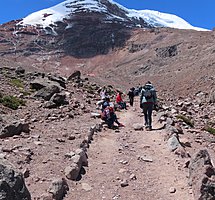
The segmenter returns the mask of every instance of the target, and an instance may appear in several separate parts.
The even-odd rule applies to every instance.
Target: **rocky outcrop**
[[[35,95],[35,97],[41,98],[47,101],[49,101],[51,98],[55,93],[59,93],[60,91],[59,87],[55,85],[52,85],[45,87],[39,90]]]
[[[12,168],[9,163],[7,163],[2,160],[0,160],[0,189],[1,187],[0,194],[0,200],[30,200],[31,198],[31,196],[28,190],[25,185],[24,179],[21,173],[19,173]]]
[[[194,155],[190,162],[189,167],[189,181],[191,186],[192,184],[193,193],[196,200],[213,200],[215,196],[215,169],[213,166],[211,161],[210,156],[207,150],[201,150],[196,154]]]
[[[215,90],[214,89],[210,91],[209,99],[209,103],[215,103]]]
[[[162,58],[166,58],[176,56],[178,53],[177,49],[177,45],[173,45],[173,46],[164,47],[160,48],[158,48],[155,50],[157,55],[158,56]]]
[[[8,124],[3,126],[2,128],[1,126],[0,133],[0,138],[12,137],[10,136],[12,136],[21,134],[22,132],[27,133],[29,133],[30,129],[29,128],[29,124],[27,123],[25,123],[17,121],[18,122],[14,122],[10,124],[8,122]]]

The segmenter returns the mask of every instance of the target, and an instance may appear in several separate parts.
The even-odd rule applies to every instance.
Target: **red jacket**
[[[122,98],[120,94],[117,94],[116,100],[116,104],[117,103],[123,102]]]

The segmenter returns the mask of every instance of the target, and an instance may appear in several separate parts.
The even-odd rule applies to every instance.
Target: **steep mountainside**
[[[69,53],[80,53],[83,57],[79,58],[69,55],[63,50],[59,48],[60,43],[59,38],[55,36],[24,34],[13,35],[13,27],[16,22],[11,22],[1,27],[1,43],[0,47],[1,61],[3,65],[15,66],[19,65],[29,69],[36,70],[52,71],[67,76],[76,69],[80,70],[86,75],[104,83],[109,83],[122,86],[124,89],[134,85],[142,84],[149,79],[155,83],[160,91],[165,91],[170,94],[179,96],[182,95],[192,94],[202,89],[206,89],[208,93],[213,86],[214,80],[214,51],[215,47],[214,40],[214,32],[202,32],[191,30],[183,30],[164,28],[159,28],[147,30],[143,30],[139,29],[133,30],[124,29],[120,30],[116,28],[115,30],[120,32],[118,43],[113,45],[110,38],[109,43],[103,34],[103,28],[100,33],[96,32],[98,40],[91,45],[92,41],[88,40],[89,36],[88,32],[85,32],[85,40],[78,39],[69,47],[70,43],[62,45],[65,49],[68,48]],[[72,36],[68,39],[73,41]]]
[[[169,26],[173,24],[182,26],[184,29],[191,28],[195,29],[195,27],[189,26],[179,18],[166,15],[152,11],[136,11],[127,9],[111,1],[104,0],[80,1],[68,0],[54,7],[34,13],[21,20],[12,21],[0,26],[0,47],[1,63],[4,65],[15,66],[19,65],[28,69],[35,70],[41,70],[49,72],[55,72],[67,76],[75,70],[81,70],[83,74],[87,75],[100,82],[115,84],[124,89],[134,85],[142,84],[149,79],[155,83],[160,91],[171,94],[171,96],[192,94],[202,89],[210,90],[213,86],[214,62],[214,32],[209,31],[184,30],[168,28],[153,28],[158,24],[165,26],[164,21],[169,22]]]

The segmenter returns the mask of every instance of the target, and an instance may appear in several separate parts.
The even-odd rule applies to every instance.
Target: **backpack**
[[[107,119],[106,112],[104,110],[101,114],[101,118],[102,120],[106,120]]]
[[[148,100],[152,98],[153,96],[151,89],[147,89],[149,88],[145,89],[144,93],[143,97],[144,96],[146,100]]]
[[[110,119],[112,113],[114,112],[112,107],[107,106],[103,111],[101,114],[101,118],[102,120],[106,120]]]

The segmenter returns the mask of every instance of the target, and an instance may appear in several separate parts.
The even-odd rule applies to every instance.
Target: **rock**
[[[166,124],[170,126],[174,125],[174,120],[173,119],[168,117],[166,120]]]
[[[179,134],[178,133],[178,129],[174,126],[166,124],[166,126],[165,127],[168,132],[172,134],[175,133]]]
[[[75,140],[76,138],[76,136],[74,135],[70,135],[69,137],[68,135],[68,140]]]
[[[210,91],[209,98],[209,103],[215,103],[215,89],[213,89]]]
[[[164,58],[173,57],[177,55],[178,54],[177,45],[173,45],[172,46],[162,47],[160,48],[156,48],[156,55],[159,57]]]
[[[98,113],[92,112],[91,115],[92,118],[100,118],[101,117],[100,113]]]
[[[169,149],[172,151],[176,150],[177,148],[181,146],[180,141],[179,143],[178,137],[174,134],[168,139],[168,143],[167,141]]]
[[[44,78],[37,78],[31,82],[30,81],[30,85],[31,89],[40,90],[40,89],[54,85],[60,88],[60,84],[56,82],[50,80],[46,77]]]
[[[55,200],[63,200],[64,196],[68,193],[67,192],[69,189],[68,185],[65,179],[63,178],[59,179],[56,179],[52,181],[51,185],[48,190],[48,192],[52,194],[52,198]]]
[[[31,196],[28,190],[25,185],[24,179],[21,173],[19,173],[13,169],[11,165],[8,163],[5,162],[7,161],[0,160],[0,189],[1,187],[0,194],[0,199],[3,200],[31,200]]]
[[[66,99],[66,95],[62,93],[56,93],[51,97],[50,101],[54,103],[56,106],[60,106],[66,104],[67,104]]]
[[[123,179],[120,184],[122,188],[123,187],[127,187],[129,185],[127,180],[125,179]]]
[[[48,79],[52,81],[54,81],[60,84],[61,87],[66,88],[66,82],[65,78],[55,75],[51,75],[47,77],[49,78]]]
[[[85,183],[80,184],[82,185],[82,189],[86,191],[91,191],[92,189],[92,188],[89,184]]]
[[[181,146],[179,146],[174,152],[175,154],[180,156],[182,158],[188,158],[189,156],[190,155],[186,152],[185,148],[184,148]]]
[[[75,78],[76,79],[80,79],[81,75],[81,72],[80,71],[76,71],[72,73],[67,79],[69,81]]]
[[[180,142],[182,145],[183,146],[188,147],[192,147],[191,144],[187,138],[180,138]]]
[[[14,122],[11,124],[7,125],[1,129],[0,136],[0,138],[11,137],[15,135],[20,135],[22,132],[29,133],[30,129],[29,131],[29,125],[28,123],[24,123],[20,122],[16,121],[18,122]]]
[[[64,171],[64,173],[67,179],[68,178],[70,180],[77,180],[77,179],[79,176],[80,170],[80,166],[79,168],[78,164],[72,163],[71,166],[66,167]]]
[[[25,69],[20,66],[19,66],[15,69],[15,73],[19,75],[22,74],[26,73],[25,72]]]
[[[75,155],[71,157],[71,162],[78,165],[80,169],[82,165],[82,163],[81,156],[76,154]]]
[[[23,174],[24,178],[28,178],[30,176],[30,172],[28,168],[26,168],[23,172]]]
[[[210,157],[210,156],[207,150],[200,150],[199,152],[194,155],[190,161],[189,168],[189,184],[193,186],[192,187],[194,198],[195,199],[213,200],[215,196],[215,169],[212,164]]]
[[[38,98],[41,98],[47,101],[49,101],[51,98],[55,93],[59,93],[60,92],[60,88],[58,86],[54,85],[49,85],[51,86],[44,87],[37,92],[34,96]]]
[[[120,168],[119,173],[124,173],[128,171],[125,169],[121,169]]]
[[[135,174],[131,174],[129,177],[130,180],[136,180],[137,178]]]
[[[135,123],[137,124],[133,124],[133,127],[135,131],[143,130],[143,125],[141,124]]]
[[[81,161],[81,165],[84,166],[88,166],[88,159],[87,161],[88,157],[86,153],[83,149],[77,149],[75,152],[76,154],[80,156]]]
[[[73,158],[71,157],[75,156],[75,152],[71,151],[71,152],[65,154],[65,158]]]
[[[154,161],[150,158],[144,155],[145,156],[140,156],[138,159],[138,160],[148,162],[152,162]]]
[[[170,193],[175,193],[176,192],[176,188],[172,187],[170,187],[169,190]]]

